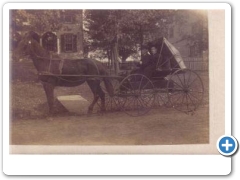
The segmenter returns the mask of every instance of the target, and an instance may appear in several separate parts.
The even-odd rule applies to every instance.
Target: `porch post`
[[[57,54],[60,54],[60,38],[57,38]]]
[[[42,46],[42,36],[40,39],[40,46]]]

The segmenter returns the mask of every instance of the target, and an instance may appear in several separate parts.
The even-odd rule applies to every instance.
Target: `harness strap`
[[[53,59],[50,55],[50,59],[49,57],[42,57],[38,55],[33,51],[32,51],[32,47],[29,43],[32,53],[38,58],[50,60],[49,62],[48,71],[50,74],[51,72],[51,68],[52,60],[59,60],[59,59]],[[64,63],[64,59],[60,58],[60,61],[58,69],[59,67],[59,73],[62,74],[62,71]],[[95,67],[97,71],[97,75],[100,75],[99,69],[96,63],[91,59],[89,59],[93,64]]]
[[[52,60],[50,59],[48,68],[48,72],[51,72],[51,66]]]

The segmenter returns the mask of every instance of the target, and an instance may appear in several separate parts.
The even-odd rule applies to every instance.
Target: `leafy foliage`
[[[178,31],[180,31],[181,39],[179,40],[187,40],[192,43],[198,44],[200,51],[208,49],[208,33],[207,18],[206,14],[204,15],[203,11],[177,10],[84,10],[83,19],[84,17],[84,37],[85,51],[101,51],[104,53],[99,53],[101,57],[99,58],[105,58],[112,59],[113,48],[118,50],[115,55],[120,57],[122,61],[126,61],[128,57],[138,52],[142,49],[142,45],[159,38],[163,36],[168,36],[169,28],[171,25],[178,26]],[[61,28],[61,14],[60,10],[11,10],[11,21],[10,28],[16,31],[23,31],[32,30],[40,33],[48,31],[56,31]],[[194,15],[197,20],[195,27],[197,31],[191,34],[187,33],[184,28],[189,25],[189,17]]]
[[[119,54],[122,60],[125,61],[131,54],[136,53],[144,42],[145,41],[151,39],[150,35],[157,31],[159,36],[167,32],[166,27],[169,22],[172,11],[170,10],[107,10],[85,10],[85,19],[87,23],[87,32],[91,42],[90,44],[94,49],[99,48],[107,51],[107,50],[111,49],[112,45],[116,42],[118,46]]]
[[[180,31],[181,38],[180,41],[187,40],[190,46],[191,45],[197,45],[200,52],[207,50],[208,50],[208,26],[207,11],[199,10],[179,10],[175,16],[175,21],[179,31]],[[191,29],[192,33],[188,33],[185,29],[186,26],[188,26],[191,25]],[[190,24],[189,23],[189,17],[193,18],[196,20]]]
[[[60,28],[61,26],[60,20],[61,22],[60,14],[59,10],[12,10],[11,13],[11,26],[14,30],[19,31],[30,30],[40,32],[50,31],[54,31]]]

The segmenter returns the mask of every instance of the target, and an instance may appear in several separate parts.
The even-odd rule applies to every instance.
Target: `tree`
[[[166,34],[167,25],[171,18],[169,18],[172,14],[172,10],[85,10],[85,19],[87,23],[88,33],[90,43],[93,49],[98,48],[102,49],[108,52],[110,52],[115,42],[117,44],[120,58],[124,62],[132,54],[137,52],[144,42],[151,39],[149,35],[154,33],[158,36]]]
[[[60,10],[11,10],[10,25],[11,29],[17,31],[23,31],[28,30],[36,31],[42,33],[48,31],[54,31],[58,30],[61,26]]]
[[[198,48],[199,54],[202,54],[202,51],[204,51],[208,50],[208,22],[207,11],[201,10],[177,10],[174,17],[175,24],[178,26],[180,32],[181,38],[181,39],[177,42],[186,40],[192,45],[196,45]],[[191,25],[192,31],[193,32],[189,33],[188,32],[184,30],[186,29],[183,27]],[[194,18],[195,21],[190,24],[189,23],[189,17]]]

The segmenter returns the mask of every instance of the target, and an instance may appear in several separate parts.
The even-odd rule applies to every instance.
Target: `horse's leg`
[[[43,87],[44,89],[46,94],[47,100],[49,106],[49,110],[50,114],[53,114],[54,107],[53,109],[54,103],[54,87],[55,87],[54,85],[49,83],[43,82],[42,85],[43,83]]]
[[[101,111],[104,111],[102,112],[106,111],[105,102],[105,94],[102,89],[100,85],[99,85],[97,89],[97,92],[101,100]]]
[[[93,94],[94,98],[92,102],[88,108],[88,112],[89,114],[92,113],[94,105],[95,105],[99,98],[99,94],[98,96],[97,91],[96,81],[92,81],[91,80],[87,81],[87,82]]]
[[[99,96],[98,95],[94,95],[94,98],[92,102],[88,108],[88,114],[91,114],[93,110],[94,106],[97,102],[99,98]]]

